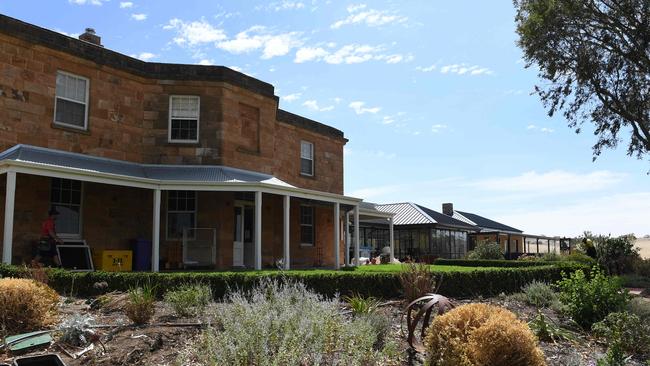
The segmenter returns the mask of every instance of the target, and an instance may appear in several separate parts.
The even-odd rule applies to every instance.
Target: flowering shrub
[[[347,319],[341,312],[341,304],[335,299],[329,299],[310,291],[301,283],[282,283],[267,279],[249,292],[231,292],[214,313],[213,326],[204,331],[199,341],[182,353],[178,360],[180,364],[207,365],[365,365],[382,364],[393,346],[379,341],[382,336],[378,331],[387,331],[384,326],[380,326],[367,314]]]
[[[543,354],[539,348],[537,339],[525,323],[517,319],[513,313],[503,308],[486,304],[473,303],[461,306],[435,318],[428,330],[425,345],[428,352],[427,358],[429,365],[497,365],[528,366],[545,365]]]
[[[466,256],[466,258],[471,260],[490,259],[496,260],[499,259],[504,259],[503,251],[499,243],[493,242],[478,242],[474,250],[469,251]]]

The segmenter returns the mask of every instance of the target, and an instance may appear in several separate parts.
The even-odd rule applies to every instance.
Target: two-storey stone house
[[[340,130],[280,109],[272,85],[225,67],[144,62],[103,47],[91,29],[77,39],[0,15],[0,171],[7,179],[0,179],[0,230],[3,234],[2,257],[4,263],[28,263],[48,210],[54,206],[60,213],[56,227],[60,237],[83,239],[93,251],[128,249],[134,240],[151,241],[152,270],[186,268],[192,266],[225,269],[236,267],[262,268],[280,263],[286,268],[319,266],[338,267],[344,262],[343,218],[350,214],[358,220],[360,199],[343,196],[343,148],[347,141]]]

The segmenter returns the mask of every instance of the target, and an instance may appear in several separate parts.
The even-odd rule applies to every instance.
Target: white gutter
[[[10,167],[18,173],[78,180],[106,184],[149,189],[174,190],[219,191],[242,191],[251,192],[260,191],[264,193],[283,195],[289,194],[294,197],[332,202],[356,206],[363,199],[330,193],[294,187],[279,186],[273,184],[258,182],[207,182],[185,181],[171,181],[107,173],[90,170],[13,160],[5,160],[0,165],[0,172],[5,171]]]

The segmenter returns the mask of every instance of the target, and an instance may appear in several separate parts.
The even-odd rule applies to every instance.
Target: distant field
[[[650,239],[637,239],[635,245],[641,249],[640,253],[643,258],[650,258]]]

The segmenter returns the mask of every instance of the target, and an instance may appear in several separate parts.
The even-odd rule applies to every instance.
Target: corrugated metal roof
[[[273,176],[257,172],[222,166],[205,166],[161,165],[142,164],[75,153],[28,145],[16,145],[0,154],[0,161],[11,160],[51,166],[68,168],[101,173],[140,178],[145,178],[168,181],[183,181],[225,183],[231,183],[252,182],[272,184],[287,187],[293,186]]]
[[[472,230],[478,230],[478,228],[473,224],[458,220],[452,217],[420,205],[417,205],[422,211],[430,217],[437,221],[438,225],[447,226]]]
[[[390,212],[396,214],[393,218],[395,225],[404,225],[427,224],[434,224],[437,222],[426,214],[413,203],[408,202],[406,203],[397,203],[376,205],[377,210],[385,212]]]
[[[499,231],[507,231],[514,232],[523,233],[523,231],[515,228],[495,221],[476,214],[466,212],[456,211],[455,210],[455,214],[460,214],[468,220],[470,220],[476,225],[483,229],[489,229]]]

